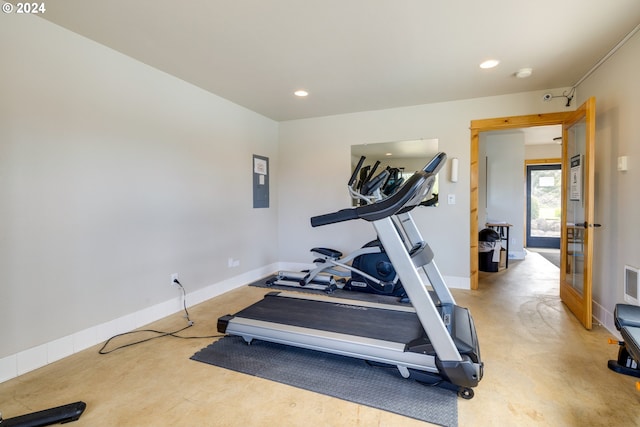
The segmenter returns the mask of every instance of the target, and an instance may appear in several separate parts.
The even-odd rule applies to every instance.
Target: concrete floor
[[[485,374],[472,399],[458,401],[459,426],[640,426],[640,392],[636,391],[634,378],[617,375],[606,368],[607,360],[615,357],[618,348],[607,344],[608,332],[597,324],[592,331],[585,331],[558,299],[558,269],[537,254],[531,252],[524,261],[510,262],[509,269],[494,273],[482,273],[479,291],[452,290],[459,305],[469,307],[474,317],[481,345]],[[213,340],[209,339],[181,340],[167,337],[117,351],[108,355],[99,355],[97,346],[35,371],[0,384],[0,408],[5,418],[80,400],[87,402],[87,410],[80,420],[69,426],[420,426],[427,424],[412,419],[188,360],[191,355]],[[243,287],[189,309],[195,323],[184,335],[216,335],[216,319],[221,315],[234,312],[261,298],[266,289]],[[148,326],[160,330],[175,330],[185,325],[185,318],[175,315]],[[134,339],[122,338],[115,343],[121,345]]]

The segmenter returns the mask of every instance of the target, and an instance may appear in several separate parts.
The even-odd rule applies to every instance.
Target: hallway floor
[[[560,261],[561,255],[559,249],[549,248],[539,248],[527,247],[526,250],[528,252],[535,252],[539,254],[560,269]]]
[[[480,291],[451,290],[459,305],[469,307],[474,317],[480,341],[485,374],[472,400],[458,400],[459,426],[640,426],[640,393],[635,388],[635,379],[614,373],[607,369],[607,360],[615,358],[618,347],[606,344],[610,333],[598,325],[586,332],[558,299],[558,269],[534,252],[524,260],[511,262],[508,269],[495,273],[481,273]],[[397,415],[192,361],[188,357],[212,341],[208,339],[182,340],[166,337],[116,351],[107,355],[99,355],[97,346],[27,374],[0,384],[0,408],[5,418],[79,400],[87,402],[87,410],[80,420],[68,426],[373,426],[425,426],[422,422]],[[217,317],[236,311],[261,298],[267,289],[246,286],[189,309],[196,324],[183,335],[215,335]],[[151,324],[150,328],[167,331],[182,328],[186,319],[177,314]],[[142,337],[120,339],[113,345],[120,345]]]

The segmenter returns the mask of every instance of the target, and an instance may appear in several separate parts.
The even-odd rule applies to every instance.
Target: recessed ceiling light
[[[304,90],[296,90],[293,94],[299,97],[304,97],[308,96],[308,92]]]
[[[480,64],[480,68],[484,69],[488,69],[496,67],[500,62],[499,60],[494,59],[490,59],[485,61]]]
[[[531,76],[532,74],[532,68],[522,68],[516,72],[515,75],[518,78],[527,78]]]

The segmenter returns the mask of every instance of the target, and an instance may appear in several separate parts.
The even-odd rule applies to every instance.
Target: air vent
[[[639,297],[638,280],[638,269],[625,265],[624,286],[625,292],[624,297],[625,301],[631,304],[640,305]]]

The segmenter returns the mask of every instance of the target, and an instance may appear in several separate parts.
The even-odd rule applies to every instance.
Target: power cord
[[[182,291],[183,299],[183,305],[184,315],[187,320],[187,326],[172,332],[167,332],[150,329],[132,331],[119,334],[113,336],[107,340],[97,353],[104,355],[114,352],[114,351],[122,349],[163,337],[169,336],[182,339],[198,339],[219,338],[225,335],[195,336],[181,336],[177,334],[191,327],[195,324],[191,319],[186,304],[186,291],[183,285],[176,278],[172,281],[179,286]],[[119,346],[110,350],[105,350],[111,342],[113,340],[120,337],[139,333],[153,333],[158,335],[131,343]]]
[[[173,283],[177,284],[180,288],[182,292],[183,296],[183,308],[185,313],[185,317],[187,320],[188,327],[193,326],[194,322],[190,320],[190,319],[186,304],[186,291],[184,287],[179,281],[177,278],[173,279]]]

